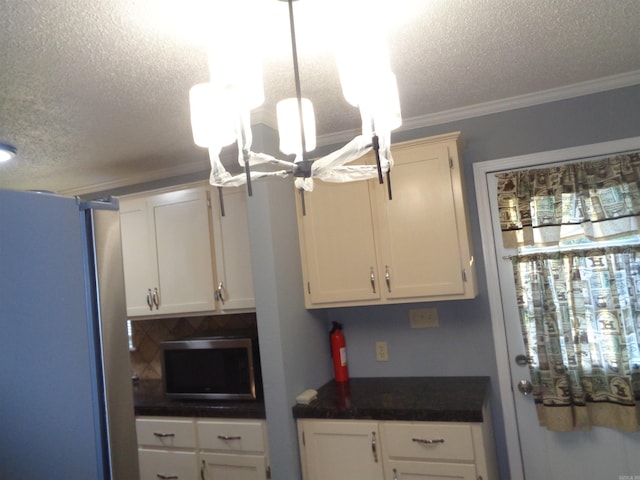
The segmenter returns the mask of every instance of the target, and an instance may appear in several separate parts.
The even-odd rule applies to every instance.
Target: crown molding
[[[421,116],[403,120],[403,125],[399,130],[403,131],[426,127],[497,113],[583,96],[640,84],[640,70],[629,72],[542,91],[498,100]]]
[[[396,131],[408,131],[467,119],[492,114],[593,94],[640,84],[640,70],[629,72],[542,91],[478,104],[411,118],[403,119],[403,125]],[[157,180],[202,172],[202,162],[193,162],[165,169],[130,176],[111,181],[60,191],[59,193],[67,195],[80,195],[109,190]],[[318,147],[345,143],[360,134],[360,130],[349,130],[319,136],[317,140]],[[260,108],[252,112],[253,124],[262,124],[277,130],[277,120],[273,112]]]
[[[170,178],[196,174],[204,171],[202,161],[194,161],[162,169],[154,170],[118,178],[113,180],[87,185],[78,188],[62,189],[56,192],[61,195],[69,196],[84,195],[126,187],[158,181]]]
[[[403,119],[401,127],[396,130],[401,132],[443,124],[496,113],[506,112],[510,110],[544,104],[608,91],[640,84],[640,69],[634,71],[565,86],[542,91],[478,104],[410,118]],[[317,141],[317,145],[332,145],[349,140],[360,133],[357,129],[349,132],[338,132],[320,136]]]

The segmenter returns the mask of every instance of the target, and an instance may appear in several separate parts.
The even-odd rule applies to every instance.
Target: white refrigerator
[[[0,478],[4,480],[56,479],[73,480],[134,480],[139,478],[131,376],[126,327],[126,313],[118,205],[117,199],[91,202],[45,193],[0,190]]]

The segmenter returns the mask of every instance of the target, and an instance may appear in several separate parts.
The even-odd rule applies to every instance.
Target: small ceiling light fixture
[[[17,151],[17,149],[13,146],[8,144],[2,143],[0,143],[0,163],[7,161],[11,159],[16,155]]]
[[[256,48],[245,38],[210,45],[208,49],[210,82],[195,85],[190,91],[191,120],[194,142],[199,146],[208,148],[211,165],[210,184],[220,187],[247,184],[248,194],[252,194],[251,181],[272,176],[285,177],[292,174],[295,178],[295,186],[302,192],[313,191],[313,178],[328,182],[345,182],[363,180],[377,177],[383,183],[383,173],[390,180],[389,173],[393,164],[390,148],[390,133],[402,123],[396,78],[391,70],[387,49],[380,29],[359,19],[352,21],[340,44],[336,58],[343,94],[348,103],[359,108],[362,120],[362,133],[338,150],[320,158],[311,160],[308,154],[316,148],[315,125],[313,106],[310,100],[302,97],[293,10],[293,0],[280,0],[288,3],[290,32],[296,97],[283,100],[277,103],[278,129],[282,154],[294,156],[294,161],[282,160],[266,154],[253,152],[250,112],[265,101],[260,58],[256,58]],[[219,157],[222,148],[235,142],[238,147],[238,162],[244,173],[233,175],[226,170]],[[347,165],[373,149],[375,153],[376,165]],[[256,170],[258,165],[271,165],[270,169]]]

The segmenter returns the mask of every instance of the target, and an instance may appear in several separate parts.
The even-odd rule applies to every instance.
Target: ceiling
[[[1,0],[0,37],[2,64],[0,71],[0,141],[18,148],[18,157],[0,165],[0,188],[49,190],[70,194],[86,193],[208,170],[206,151],[193,145],[189,117],[188,92],[191,86],[209,79],[199,20],[206,19],[206,29],[219,29],[230,23],[218,12],[209,17],[196,9],[196,0]],[[405,129],[422,126],[450,116],[469,116],[482,111],[576,95],[640,83],[640,0],[393,0],[379,3],[368,0],[366,11],[386,20],[392,67],[397,76]],[[346,16],[345,7],[359,0],[305,0],[294,3],[303,94],[314,102],[320,144],[346,140],[359,129],[359,113],[343,100],[329,43],[339,28],[337,20]],[[253,121],[272,125],[275,101],[294,94],[286,3],[260,0],[260,6],[242,6],[242,26],[227,35],[230,43],[239,35],[256,35],[251,41],[265,50],[265,104],[251,116]],[[208,0],[229,9],[242,3]]]

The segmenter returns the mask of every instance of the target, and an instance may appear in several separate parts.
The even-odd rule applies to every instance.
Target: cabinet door
[[[359,421],[344,421],[304,420],[299,422],[299,428],[301,439],[300,447],[304,464],[305,480],[383,480],[382,460],[377,422]]]
[[[386,478],[393,480],[477,480],[475,466],[472,464],[455,464],[451,463],[419,462],[385,461]]]
[[[215,310],[215,298],[213,274],[212,251],[209,220],[207,190],[204,186],[156,195],[149,198],[149,207],[155,229],[155,249],[157,253],[157,259],[159,282],[159,308],[158,313],[167,314]]]
[[[152,314],[156,307],[150,302],[153,289],[159,288],[155,245],[155,230],[148,209],[146,198],[120,199],[120,215],[123,261],[125,284],[125,291],[127,307],[127,313],[129,317]]]
[[[267,467],[265,457],[260,455],[240,455],[228,454],[206,453],[200,452],[200,459],[201,479],[206,480],[267,480]]]
[[[212,223],[214,239],[217,288],[221,293],[219,300],[219,310],[255,309],[255,298],[253,284],[253,276],[247,213],[247,197],[246,188],[211,189],[212,205]]]
[[[303,262],[304,276],[307,282],[305,286],[307,305],[320,306],[327,303],[354,301],[372,301],[380,299],[380,280],[378,275],[368,181],[363,181],[339,184],[319,182],[315,182],[314,191],[305,195],[306,215],[302,215],[300,196],[297,195],[298,221]]]
[[[466,224],[464,208],[458,210],[454,186],[453,172],[450,162],[449,146],[456,143],[423,144],[415,142],[393,149],[395,164],[391,172],[393,199],[389,200],[384,189],[376,189],[376,222],[381,254],[381,272],[385,277],[384,296],[388,299],[419,298],[444,299],[465,296],[464,262],[469,260],[469,253],[461,251],[460,238],[466,238],[466,230],[460,231],[460,223]]]
[[[176,479],[183,480],[198,480],[198,471],[195,451],[180,451],[158,450],[139,448],[138,452],[139,458],[140,480]]]

